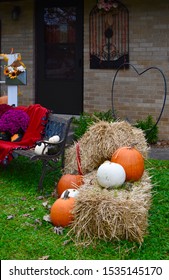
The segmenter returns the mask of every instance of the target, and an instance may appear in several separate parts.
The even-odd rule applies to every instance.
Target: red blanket
[[[32,147],[35,146],[36,141],[40,140],[42,137],[47,119],[49,111],[49,110],[45,108],[38,104],[34,104],[27,107],[23,106],[18,106],[17,108],[22,110],[26,112],[29,115],[30,119],[28,127],[21,141],[17,142],[12,142],[0,140],[0,163],[4,163],[5,161],[3,160],[7,159],[8,161],[12,160],[12,150],[18,148],[27,149]]]

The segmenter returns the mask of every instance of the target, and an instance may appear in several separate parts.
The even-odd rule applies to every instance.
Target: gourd
[[[111,160],[112,162],[121,164],[123,167],[126,173],[126,181],[137,181],[142,177],[144,170],[144,159],[142,155],[135,147],[131,146],[132,147],[122,147],[116,150],[114,154],[112,155]]]
[[[52,206],[50,212],[50,219],[51,221],[54,226],[58,226],[65,227],[70,225],[70,224],[73,220],[73,216],[72,211],[74,207],[75,202],[75,198],[73,197],[69,197],[69,191],[67,190],[62,199],[61,197],[56,200]]]
[[[55,136],[50,137],[48,141],[46,141],[44,142],[48,143],[48,155],[52,155],[57,153],[59,150],[59,145],[56,144],[59,143],[60,139],[61,138],[57,135],[53,135]]]
[[[60,197],[63,198],[64,198],[66,192],[68,191],[69,193],[68,192],[68,197],[76,197],[78,195],[79,191],[75,189],[68,189],[66,190],[62,193]]]
[[[60,141],[60,137],[57,135],[53,135],[55,136],[50,137],[48,141],[49,143],[54,144],[59,142]]]
[[[96,177],[99,184],[101,186],[108,189],[109,188],[118,187],[122,185],[125,182],[126,176],[124,168],[119,164],[108,161],[105,161],[104,163],[100,165],[97,171]]]
[[[37,144],[35,147],[35,153],[38,155],[47,154],[48,150],[48,148],[46,144],[42,143],[39,145]]]
[[[57,193],[59,197],[60,197],[62,193],[66,190],[70,188],[72,189],[76,189],[83,184],[83,176],[78,174],[64,174],[60,179],[57,185]]]

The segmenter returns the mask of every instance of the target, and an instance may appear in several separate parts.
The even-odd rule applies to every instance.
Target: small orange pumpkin
[[[62,193],[66,190],[71,188],[72,189],[76,189],[81,185],[83,184],[83,176],[78,174],[74,175],[76,174],[64,174],[60,179],[57,185],[57,193],[59,197],[60,197]]]
[[[11,142],[18,142],[22,139],[23,135],[17,133],[12,136],[11,137]]]
[[[73,219],[73,216],[72,211],[74,207],[75,199],[74,197],[69,197],[69,191],[66,191],[63,198],[58,198],[54,203],[51,208],[50,213],[50,217],[51,221],[54,226],[60,226],[64,227],[69,226]]]
[[[131,146],[132,147],[122,147],[116,150],[114,154],[112,155],[111,160],[112,162],[119,163],[124,169],[126,173],[126,181],[137,181],[142,177],[144,170],[144,159],[141,153],[135,148]]]

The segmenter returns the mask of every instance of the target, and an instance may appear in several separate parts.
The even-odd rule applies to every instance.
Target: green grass
[[[153,199],[151,208],[149,214],[149,222],[148,233],[145,237],[142,245],[124,240],[122,241],[115,241],[109,242],[99,241],[92,246],[86,247],[76,247],[72,241],[65,244],[67,238],[66,234],[68,229],[65,229],[63,235],[58,235],[53,232],[53,226],[49,223],[43,220],[44,215],[49,214],[49,210],[41,204],[47,200],[50,206],[55,200],[51,195],[54,189],[54,175],[56,180],[60,173],[49,174],[45,180],[45,190],[43,199],[38,199],[40,194],[37,192],[37,188],[39,177],[41,167],[39,163],[32,163],[26,159],[21,157],[12,161],[5,169],[0,166],[0,205],[1,209],[0,213],[1,217],[1,246],[0,253],[1,259],[20,260],[30,259],[31,260],[40,259],[47,255],[49,260],[61,260],[65,259],[70,260],[114,260],[124,260],[128,259],[135,260],[152,260],[150,259],[164,260],[169,259],[169,161],[152,160],[146,161],[146,167],[152,177],[152,181],[154,185],[153,192]]]

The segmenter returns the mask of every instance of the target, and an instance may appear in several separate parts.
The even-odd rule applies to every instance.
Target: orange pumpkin
[[[119,164],[123,167],[126,173],[126,181],[137,181],[142,177],[144,170],[144,159],[142,155],[136,148],[132,147],[122,147],[118,149],[117,149],[111,158],[111,161]]]
[[[60,226],[64,227],[69,226],[73,219],[73,216],[72,211],[74,206],[75,200],[75,198],[73,197],[69,197],[69,192],[68,190],[65,194],[63,198],[58,198],[54,203],[51,208],[50,213],[50,217],[51,221],[54,226]]]
[[[71,174],[64,174],[60,179],[57,185],[57,192],[59,197],[60,197],[62,193],[66,190],[71,188],[72,189],[76,189],[81,185],[83,184],[83,176],[78,174],[77,175]]]

